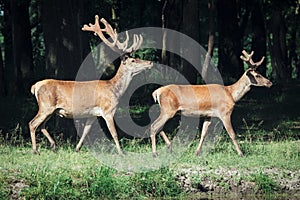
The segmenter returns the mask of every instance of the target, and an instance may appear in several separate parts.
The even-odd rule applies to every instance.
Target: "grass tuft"
[[[255,182],[257,187],[256,189],[262,191],[266,194],[272,194],[276,192],[279,188],[278,184],[271,178],[269,176],[265,174],[261,171],[258,172],[253,174],[252,173],[250,180]]]

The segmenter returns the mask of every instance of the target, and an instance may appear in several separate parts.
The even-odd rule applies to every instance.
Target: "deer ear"
[[[129,58],[129,55],[128,54],[124,54],[126,55],[122,56],[122,61],[123,61]]]
[[[246,74],[250,80],[251,84],[257,84],[258,83],[255,78],[253,74],[250,72],[255,70],[248,70]]]
[[[129,58],[128,54],[125,54],[121,59],[122,64],[125,65],[126,64],[126,60]]]

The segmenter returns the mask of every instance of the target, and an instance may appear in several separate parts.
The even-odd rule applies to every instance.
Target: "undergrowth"
[[[54,154],[49,147],[49,143],[43,135],[38,135],[38,142],[41,155],[32,155],[30,141],[21,137],[22,130],[17,127],[0,139],[0,199],[18,198],[31,199],[99,199],[150,198],[174,197],[183,198],[187,195],[176,180],[176,170],[182,166],[197,166],[209,169],[216,169],[220,167],[239,170],[250,169],[254,171],[248,179],[256,183],[257,190],[267,194],[278,191],[278,185],[272,178],[262,172],[260,169],[299,170],[300,162],[300,154],[299,141],[286,137],[279,141],[266,140],[263,135],[271,133],[264,131],[259,131],[254,127],[249,127],[242,137],[237,139],[246,157],[241,159],[237,154],[233,144],[226,133],[220,134],[213,147],[204,152],[198,157],[194,154],[198,144],[198,138],[193,141],[177,162],[154,171],[147,171],[138,173],[117,171],[113,166],[109,167],[104,165],[91,154],[84,145],[80,153],[75,153],[75,144],[70,141],[65,141],[61,135],[55,136],[58,151]],[[123,149],[134,152],[151,152],[150,140],[132,140],[124,139],[120,141]],[[158,149],[165,145],[158,135]],[[204,146],[211,143],[205,141]],[[224,184],[225,188],[229,186]]]
[[[254,182],[256,183],[256,190],[261,190],[265,193],[267,194],[271,194],[278,190],[279,189],[279,185],[271,178],[267,175],[262,172],[263,171],[259,171],[257,172],[252,174],[250,178],[249,179]]]

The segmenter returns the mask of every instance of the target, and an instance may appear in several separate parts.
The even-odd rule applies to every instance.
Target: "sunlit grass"
[[[195,139],[180,155],[173,145],[173,152],[177,157],[172,162],[158,166],[153,170],[140,168],[139,172],[117,171],[115,166],[101,162],[101,158],[97,158],[86,145],[79,154],[75,152],[75,145],[68,142],[65,146],[58,145],[56,153],[52,152],[48,146],[47,142],[41,141],[39,148],[40,155],[34,155],[31,151],[31,144],[27,141],[20,143],[7,141],[0,144],[0,199],[4,199],[18,197],[23,197],[27,199],[67,199],[90,198],[94,199],[113,198],[143,198],[166,197],[184,197],[185,193],[176,180],[176,172],[182,168],[198,167],[210,170],[219,168],[234,169],[242,172],[250,169],[253,173],[248,179],[257,183],[259,189],[270,191],[275,185],[272,178],[260,172],[264,169],[289,170],[295,171],[299,170],[300,162],[300,150],[299,141],[295,140],[283,140],[278,142],[258,140],[238,140],[241,148],[245,155],[243,158],[239,157],[230,139],[223,138],[224,140],[217,142],[208,151],[204,151],[198,158],[195,154],[199,139]],[[151,147],[150,140],[129,140],[125,139],[120,142],[123,148],[127,153],[125,157],[132,155],[129,153],[151,154]],[[130,165],[137,166],[138,162],[142,165],[146,163],[156,162],[155,158],[149,157],[149,161],[142,158],[134,160],[128,159]],[[161,152],[159,156],[163,158],[168,156],[164,143],[158,138],[158,150]],[[117,158],[117,162],[122,161],[122,157],[116,154],[112,154],[110,159]],[[204,142],[209,145],[209,140]],[[109,159],[109,153],[106,158]]]
[[[197,142],[194,143],[184,155],[181,159],[179,163],[187,163],[193,165],[200,165],[213,167],[216,168],[220,166],[225,167],[233,167],[239,169],[244,169],[256,167],[261,168],[275,168],[295,170],[299,169],[300,163],[300,142],[298,141],[265,142],[261,142],[245,143],[240,144],[241,148],[244,153],[245,157],[239,157],[231,141],[228,141],[217,145],[210,151],[203,154],[198,157],[195,154]]]
[[[130,173],[117,171],[113,168],[104,165],[85,149],[79,153],[74,152],[73,148],[67,147],[60,147],[56,153],[44,148],[40,148],[40,155],[35,155],[31,153],[31,149],[26,147],[2,146],[0,152],[0,199],[6,199],[14,196],[19,195],[28,199],[79,199],[86,198],[98,199],[109,198],[126,198],[133,197],[138,198],[168,196],[176,196],[180,195],[182,191],[175,179],[175,174],[169,168],[164,168],[153,171],[147,171],[139,173]]]

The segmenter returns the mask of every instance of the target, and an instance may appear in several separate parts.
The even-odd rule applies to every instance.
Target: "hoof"
[[[56,146],[54,142],[53,144],[50,145],[52,146],[50,146],[53,152],[56,152]]]
[[[121,150],[118,151],[118,152],[120,156],[125,156],[126,154]]]
[[[75,152],[76,151],[78,154],[80,152],[80,148],[76,148]]]
[[[158,153],[156,152],[152,152],[153,157],[156,158],[158,157]]]
[[[33,150],[33,154],[40,155],[38,151],[35,149]]]
[[[172,144],[171,144],[167,146],[167,152],[171,154],[172,152]]]

